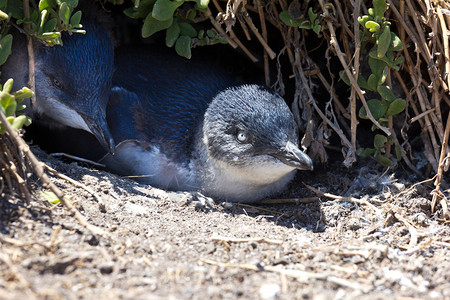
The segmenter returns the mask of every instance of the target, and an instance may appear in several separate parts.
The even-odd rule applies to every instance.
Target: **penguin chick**
[[[213,198],[234,202],[251,202],[281,192],[293,177],[297,169],[312,170],[313,166],[311,159],[298,148],[298,130],[292,114],[283,99],[274,91],[258,85],[239,84],[214,64],[204,60],[188,61],[150,46],[144,50],[120,51],[116,54],[117,67],[112,95],[107,109],[107,118],[114,140],[119,143],[115,150],[115,155],[108,154],[101,161],[111,170],[122,175],[139,176],[138,180],[161,188],[176,190],[198,191]]]

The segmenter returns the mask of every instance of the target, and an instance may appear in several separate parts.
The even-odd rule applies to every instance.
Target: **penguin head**
[[[285,102],[278,94],[273,91],[258,85],[241,85],[241,86],[229,88],[217,94],[210,104],[205,114],[203,126],[203,141],[206,146],[210,160],[223,169],[236,173],[245,174],[254,178],[256,184],[266,184],[274,182],[296,169],[305,170],[313,170],[312,159],[297,147],[299,139],[297,127],[292,114]]]
[[[114,148],[114,143],[107,125],[105,112],[110,93],[114,68],[114,61],[113,42],[104,26],[97,24],[87,19],[83,24],[87,34],[71,34],[63,33],[63,46],[56,45],[52,47],[34,44],[35,64],[36,105],[31,108],[28,102],[26,113],[33,117],[44,115],[43,121],[49,119],[55,121],[45,122],[53,126],[67,126],[82,129],[94,134],[102,146],[111,152]],[[17,32],[14,32],[13,54],[2,68],[2,79],[13,78],[18,86],[25,86],[28,81],[28,59],[25,36]]]
[[[106,107],[110,93],[114,68],[114,61],[113,44],[105,28],[92,22],[84,23],[86,35],[76,34],[71,36],[63,35],[64,46],[40,47],[36,60],[36,84],[37,98],[36,109],[62,124],[71,127],[85,130],[93,134],[104,148],[110,151],[114,150],[114,143],[106,121]]]

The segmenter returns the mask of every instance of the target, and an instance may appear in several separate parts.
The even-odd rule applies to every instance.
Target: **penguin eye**
[[[248,138],[248,136],[247,132],[243,131],[244,130],[239,130],[236,135],[236,138],[238,142],[242,143],[247,142]]]
[[[60,89],[62,89],[62,85],[58,80],[54,78],[52,82],[54,86]]]

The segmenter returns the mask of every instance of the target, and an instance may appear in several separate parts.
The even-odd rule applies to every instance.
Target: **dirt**
[[[65,162],[52,158],[35,148],[34,152],[47,164],[92,190],[100,198],[101,204],[90,192],[56,176],[52,176],[52,181],[65,191],[71,201],[90,223],[103,229],[107,234],[92,234],[61,205],[51,203],[40,193],[45,190],[34,177],[29,178],[35,187],[37,200],[26,206],[17,196],[3,194],[0,203],[0,299],[292,299],[404,299],[408,297],[426,299],[450,299],[450,226],[438,214],[430,214],[430,188],[423,184],[410,188],[418,179],[406,174],[393,174],[377,167],[375,162],[367,161],[351,170],[345,169],[339,162],[317,167],[314,172],[300,173],[282,199],[316,197],[303,183],[327,193],[352,198],[334,200],[324,197],[291,203],[251,206],[239,204],[219,203],[201,208],[190,193],[168,192],[140,184],[76,162]]]

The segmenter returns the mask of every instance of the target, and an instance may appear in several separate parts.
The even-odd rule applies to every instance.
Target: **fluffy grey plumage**
[[[141,139],[126,139],[119,144],[114,155],[107,155],[102,162],[116,172],[126,175],[144,175],[139,180],[165,189],[198,191],[218,199],[237,202],[251,202],[282,191],[293,177],[296,169],[309,170],[313,168],[311,159],[297,147],[298,139],[297,127],[290,111],[282,98],[272,91],[257,85],[242,85],[226,89],[215,95],[206,108],[183,118],[200,119],[200,123],[193,129],[180,127],[174,129],[181,132],[190,132],[194,136],[185,138],[193,141],[193,145],[185,148],[187,158],[182,160],[171,159],[174,155],[171,149],[164,146],[165,139],[171,139],[163,134],[147,140],[141,129],[134,136],[141,136]],[[148,115],[149,119],[168,119],[170,125],[170,116],[159,110],[156,116]],[[119,131],[111,124],[113,133]],[[114,125],[122,128],[119,121]],[[194,99],[183,99],[188,103]],[[177,124],[182,124],[183,120],[177,120]],[[186,119],[187,124],[193,123]]]

